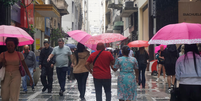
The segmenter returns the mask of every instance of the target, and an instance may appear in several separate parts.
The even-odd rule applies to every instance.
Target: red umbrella
[[[109,43],[122,40],[126,39],[127,38],[122,35],[117,33],[104,33],[99,35],[93,36],[87,40],[85,44],[97,44],[101,42],[104,43]]]
[[[148,41],[138,40],[134,41],[133,41],[129,43],[128,44],[129,47],[148,47],[149,46]]]

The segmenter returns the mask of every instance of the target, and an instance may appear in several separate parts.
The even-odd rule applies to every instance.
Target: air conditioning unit
[[[132,1],[126,1],[125,3],[125,7],[134,7],[134,2]]]

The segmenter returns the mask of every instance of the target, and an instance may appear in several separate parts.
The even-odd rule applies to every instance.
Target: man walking
[[[68,57],[69,55],[72,59],[72,53],[69,47],[68,46],[64,46],[64,41],[62,38],[58,39],[58,42],[59,46],[57,46],[54,48],[52,52],[49,56],[47,60],[48,63],[54,55],[56,59],[56,70],[58,79],[60,86],[61,89],[60,90],[59,95],[62,96],[63,96],[63,93],[65,90],[66,77],[66,73],[68,70],[69,59]]]
[[[44,41],[44,47],[46,47],[42,49],[40,53],[39,63],[39,67],[41,70],[41,81],[43,85],[42,93],[43,92],[47,91],[45,90],[48,89],[48,93],[51,93],[52,91],[53,74],[53,72],[55,61],[55,57],[54,57],[48,62],[47,63],[48,56],[52,53],[53,49],[54,48],[51,48],[48,41]],[[46,76],[48,78],[48,82],[47,84]]]
[[[35,91],[34,87],[34,83],[33,74],[35,72],[36,68],[36,57],[34,52],[29,50],[29,46],[27,45],[25,45],[24,47],[24,51],[23,49],[22,54],[23,54],[25,59],[24,59],[27,66],[31,75],[33,81],[32,90],[33,91]],[[23,77],[22,78],[22,86],[24,90],[25,95],[27,92],[27,77],[30,79],[28,75],[27,74]]]
[[[114,65],[114,59],[111,53],[107,51],[103,51],[105,50],[105,47],[103,43],[98,43],[97,46],[97,51],[91,54],[88,59],[85,65],[86,67],[93,76],[94,78],[94,82],[96,94],[96,101],[102,101],[102,88],[103,86],[106,94],[106,101],[111,101],[111,76],[110,65]],[[93,71],[90,67],[90,64],[93,63]]]

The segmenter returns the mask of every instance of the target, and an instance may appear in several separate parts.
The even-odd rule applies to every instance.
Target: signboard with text
[[[201,23],[201,2],[179,2],[179,7],[178,5],[179,9],[178,16],[180,24],[181,22],[196,23]]]

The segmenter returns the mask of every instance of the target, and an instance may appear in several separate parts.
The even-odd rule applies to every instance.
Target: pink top
[[[19,66],[20,62],[19,59],[17,52],[18,51],[16,51],[12,53],[8,53],[8,51],[5,52],[6,67],[6,71],[11,72],[12,71],[19,70]],[[3,57],[3,51],[0,55],[0,63],[2,61]],[[19,54],[21,58],[21,60],[24,60],[24,57],[20,51]]]

